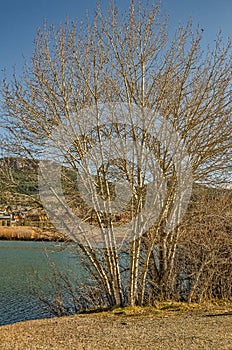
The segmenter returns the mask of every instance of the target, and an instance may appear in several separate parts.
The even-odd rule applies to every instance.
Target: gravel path
[[[112,314],[106,313],[87,315],[78,315],[66,317],[22,322],[0,327],[0,349],[3,350],[70,350],[83,349],[87,350],[120,349],[142,350],[149,349],[175,350],[179,349],[190,350],[201,350],[205,349],[214,350],[232,350],[232,312],[225,308],[219,308],[215,310],[205,311],[170,312],[169,311],[158,314],[152,313],[144,315],[130,316]]]

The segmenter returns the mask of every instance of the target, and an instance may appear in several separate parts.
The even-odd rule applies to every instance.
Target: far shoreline
[[[54,241],[65,242],[69,241],[59,232],[45,231],[38,227],[28,226],[12,226],[10,227],[0,227],[0,241],[6,240],[9,241],[45,241],[50,242]]]

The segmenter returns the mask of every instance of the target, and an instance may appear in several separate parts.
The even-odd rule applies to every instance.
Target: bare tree
[[[209,185],[229,182],[231,178],[229,174],[231,123],[231,104],[230,99],[231,69],[230,40],[225,45],[220,34],[217,39],[214,48],[203,51],[201,47],[202,32],[198,28],[195,32],[190,23],[177,29],[173,38],[169,40],[166,29],[166,20],[161,17],[159,5],[143,6],[132,1],[129,9],[123,17],[112,4],[105,16],[98,7],[93,22],[68,23],[58,28],[44,26],[43,30],[38,30],[33,53],[29,62],[25,64],[22,76],[18,78],[16,73],[10,81],[5,76],[2,86],[2,123],[11,139],[10,152],[35,159],[47,158],[47,162],[42,162],[40,175],[41,195],[47,209],[59,229],[71,236],[85,255],[107,294],[109,305],[143,304],[148,285],[147,281],[152,276],[155,285],[164,298],[170,296],[169,290],[173,284],[173,270],[180,234],[178,225],[189,200],[192,181]],[[68,190],[67,183],[73,183],[72,170],[78,175],[78,189]],[[128,268],[122,267],[122,250],[129,251]]]
[[[182,286],[185,283],[183,294],[188,301],[202,301],[215,298],[220,299],[231,298],[231,286],[232,282],[231,267],[232,242],[231,237],[232,230],[231,221],[232,214],[231,190],[225,189],[211,189],[199,187],[195,192],[195,197],[192,201],[192,203],[185,221],[182,225],[181,235],[179,245],[181,261],[176,261],[180,273],[182,270]]]

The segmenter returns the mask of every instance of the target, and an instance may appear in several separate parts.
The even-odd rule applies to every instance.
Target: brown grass
[[[15,227],[0,227],[0,240],[41,240],[48,241],[59,240],[63,240],[64,238],[61,234],[57,233],[50,232],[46,232],[41,229],[37,227],[21,226],[17,226]]]

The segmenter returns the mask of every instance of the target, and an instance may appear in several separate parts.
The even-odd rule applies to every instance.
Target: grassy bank
[[[91,308],[80,312],[79,315],[89,314],[93,314],[97,316],[150,316],[159,315],[163,316],[173,314],[179,315],[183,313],[189,312],[198,313],[205,312],[209,312],[217,310],[229,310],[232,317],[232,298],[229,299],[214,299],[200,303],[196,303],[192,302],[191,303],[185,302],[171,301],[157,301],[151,306],[133,306],[106,308]]]

